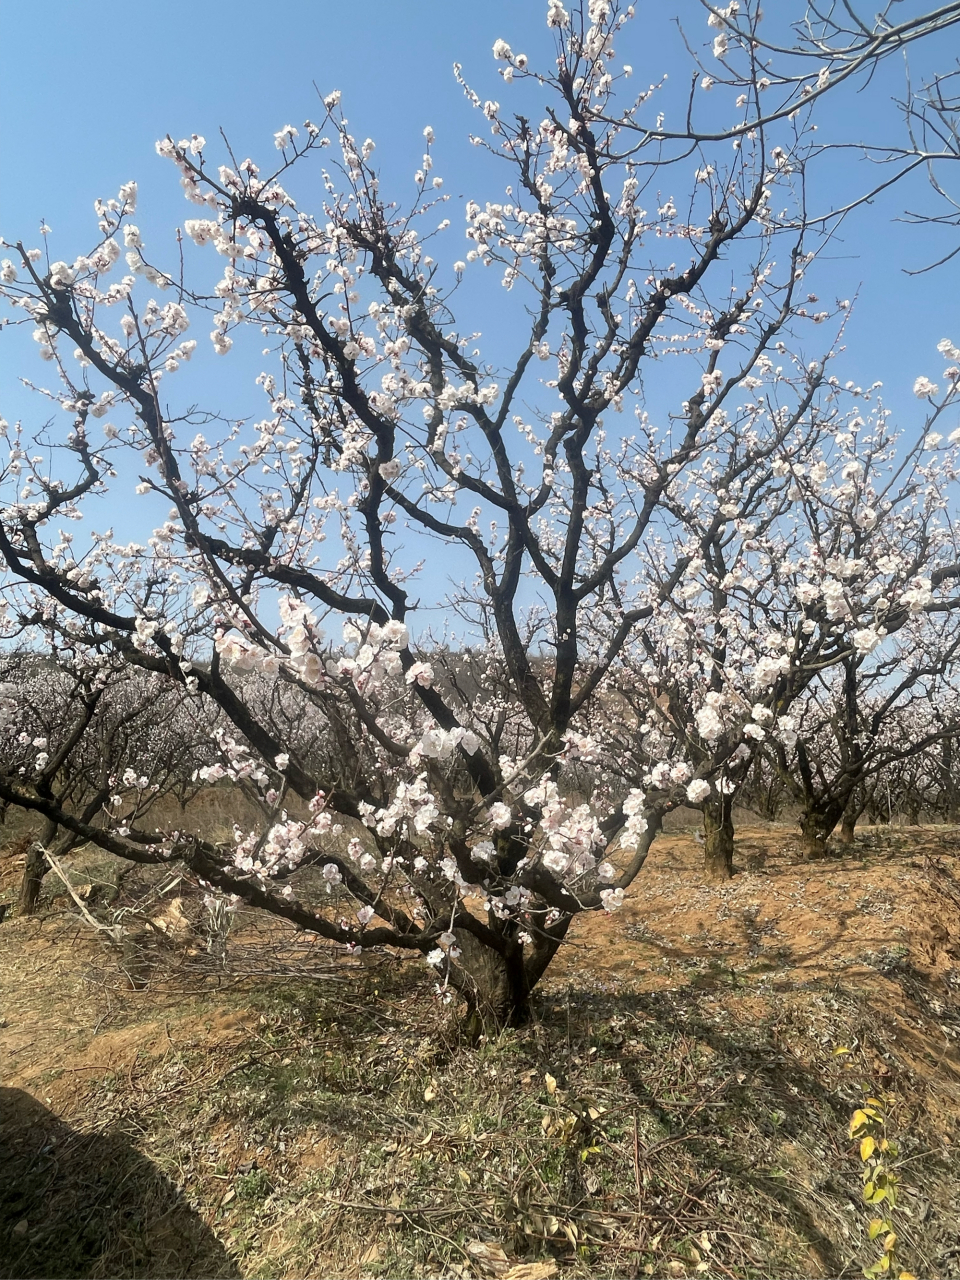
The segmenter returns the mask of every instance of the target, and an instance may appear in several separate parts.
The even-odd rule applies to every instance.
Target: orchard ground
[[[924,1278],[960,1274],[960,830],[946,827],[859,829],[855,847],[804,866],[793,828],[753,824],[737,832],[737,876],[719,888],[698,882],[702,850],[689,831],[663,836],[619,914],[582,916],[537,994],[532,1025],[471,1046],[458,1033],[453,1009],[426,998],[437,976],[421,963],[377,954],[345,960],[270,921],[240,914],[230,936],[225,972],[218,973],[196,930],[200,900],[181,884],[158,898],[156,872],[133,871],[113,908],[152,902],[143,957],[120,954],[94,935],[51,874],[38,918],[7,917],[0,928],[1,1161],[12,1173],[0,1190],[0,1276],[489,1277],[534,1280],[555,1276],[855,1276],[879,1254],[869,1241],[857,1145],[847,1136],[851,1113],[868,1093],[889,1097],[889,1134],[900,1142],[900,1262]],[[105,854],[86,849],[69,866],[81,897],[117,871]],[[14,839],[0,855],[0,902],[15,900],[23,846]]]

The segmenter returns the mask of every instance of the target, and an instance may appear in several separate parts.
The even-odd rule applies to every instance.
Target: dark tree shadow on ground
[[[161,1280],[187,1280],[192,1277],[225,1280],[240,1274],[216,1236],[161,1171],[121,1137],[82,1133],[71,1128],[29,1094],[18,1089],[0,1088],[0,1279],[31,1280],[52,1276],[60,1280],[117,1276]]]

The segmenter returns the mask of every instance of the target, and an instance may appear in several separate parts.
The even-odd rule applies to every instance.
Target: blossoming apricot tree
[[[475,140],[507,177],[493,198],[465,203],[467,253],[448,251],[450,225],[430,127],[410,206],[390,202],[373,163],[374,141],[354,138],[335,92],[324,99],[320,120],[278,129],[270,167],[225,151],[219,164],[202,136],[159,141],[194,209],[184,225],[183,266],[174,271],[149,252],[135,222],[136,184],[96,206],[100,232],[87,252],[67,262],[18,242],[0,269],[3,294],[33,334],[59,385],[49,395],[71,419],[68,432],[8,427],[0,542],[10,626],[33,625],[166,679],[221,710],[235,731],[203,779],[231,778],[258,787],[268,818],[224,846],[184,833],[93,825],[6,771],[0,794],[127,859],[186,862],[209,886],[352,949],[386,945],[421,953],[448,986],[498,1019],[523,1019],[530,995],[579,912],[617,908],[638,875],[667,810],[685,801],[704,802],[782,710],[780,690],[810,650],[793,639],[762,655],[750,603],[737,661],[720,658],[744,581],[723,574],[725,529],[768,563],[779,534],[763,525],[786,516],[793,472],[834,422],[843,391],[829,372],[830,338],[810,358],[808,338],[846,313],[842,300],[822,306],[808,290],[820,241],[806,221],[804,181],[814,153],[808,118],[786,111],[672,152],[667,166],[637,148],[638,120],[656,107],[656,85],[616,113],[630,68],[615,61],[634,11],[602,0],[568,11],[549,0],[556,63],[542,70],[499,40],[493,51],[519,103],[513,116],[460,80],[486,131]],[[658,767],[625,768],[621,743],[606,725],[618,675],[636,652],[672,663],[694,629],[683,694],[694,732],[657,732]],[[178,405],[177,371],[198,352],[192,325],[212,313],[211,349],[256,376],[263,407],[232,423]],[[168,509],[145,546],[92,530],[81,545],[64,528],[135,470],[144,502]],[[304,698],[323,727],[323,751],[296,745],[253,687]],[[481,272],[496,280],[500,331],[483,346],[463,303]],[[461,620],[470,660],[428,633],[437,612]],[[308,863],[319,866],[330,896],[314,904],[297,895],[293,877]],[[735,43],[733,5],[709,18],[728,43],[714,53],[721,62]],[[837,662],[850,650],[846,628],[821,643],[820,662]],[[439,547],[464,584],[446,591],[434,562]],[[322,190],[314,210],[297,189],[318,169]],[[218,278],[202,284],[203,262],[219,258]],[[291,791],[307,808],[296,818],[287,805]]]

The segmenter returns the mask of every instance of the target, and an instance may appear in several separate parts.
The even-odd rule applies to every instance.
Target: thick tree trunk
[[[808,807],[800,816],[801,840],[801,856],[806,860],[824,856],[827,850],[827,840],[835,829],[843,814],[846,805],[841,801],[835,801],[824,806]]]
[[[863,813],[866,801],[862,785],[852,793],[843,812],[839,840],[842,845],[852,847],[855,843],[855,830],[857,821]]]
[[[522,963],[522,948],[517,947],[517,955],[505,956],[481,943],[467,932],[458,934],[458,944],[462,953],[457,966],[459,973],[451,972],[451,978],[466,1001],[467,1011],[463,1031],[474,1042],[482,1035],[495,1035],[505,1027],[523,1025],[529,1018],[529,987]]]
[[[942,788],[943,798],[943,806],[948,824],[956,824],[960,819],[960,792],[955,779],[955,761],[954,742],[953,738],[947,737],[942,741],[942,758],[943,780]]]
[[[703,809],[704,857],[704,877],[707,882],[716,883],[728,880],[733,876],[734,831],[732,816],[732,796],[720,796],[705,803]]]
[[[855,831],[858,814],[855,810],[852,810],[848,807],[843,816],[840,833],[839,840],[842,845],[850,847],[855,844]]]
[[[482,1035],[496,1034],[504,1028],[524,1026],[531,1017],[531,993],[558,950],[573,918],[565,916],[538,934],[535,943],[524,946],[507,943],[504,955],[491,949],[467,932],[461,931],[457,939],[462,952],[458,967],[459,975],[452,975],[467,1004],[467,1012],[462,1031],[474,1042]]]
[[[56,835],[57,824],[47,819],[38,839],[30,842],[26,854],[26,860],[20,890],[18,910],[21,915],[31,915],[37,912],[44,877],[49,867],[44,855],[44,849],[50,847]]]

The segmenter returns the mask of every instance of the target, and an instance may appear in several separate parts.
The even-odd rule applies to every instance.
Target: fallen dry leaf
[[[543,1262],[525,1263],[516,1265],[503,1274],[500,1280],[549,1280],[558,1273],[556,1261],[550,1260]]]
[[[471,1258],[485,1270],[500,1278],[509,1267],[510,1261],[500,1245],[490,1242],[484,1242],[476,1240],[467,1243],[465,1247]]]

